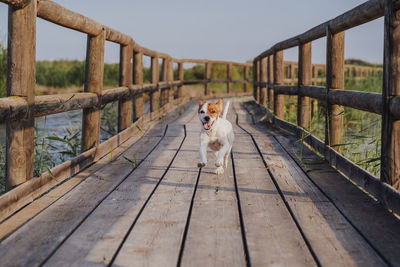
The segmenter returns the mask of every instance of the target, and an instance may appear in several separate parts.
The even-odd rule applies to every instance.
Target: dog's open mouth
[[[205,130],[210,130],[213,124],[214,123],[210,121],[208,122],[203,122],[203,126]]]

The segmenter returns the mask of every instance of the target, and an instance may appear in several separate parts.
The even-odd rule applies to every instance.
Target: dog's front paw
[[[206,163],[204,162],[199,162],[197,166],[200,168],[202,168],[206,166]]]
[[[220,175],[224,173],[224,168],[221,166],[217,168],[215,172],[217,175]]]
[[[223,165],[222,161],[217,161],[215,164],[216,167],[222,167]]]

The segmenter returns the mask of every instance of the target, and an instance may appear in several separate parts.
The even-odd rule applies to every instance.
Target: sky
[[[189,58],[225,60],[244,62],[250,60],[276,43],[304,32],[320,24],[341,14],[366,1],[360,0],[246,0],[113,0],[54,0],[60,5],[91,18],[107,26],[127,34],[144,47],[166,53],[176,58]],[[86,51],[86,35],[42,20],[37,19],[37,60],[72,59],[84,60]],[[359,58],[375,63],[383,63],[383,19],[381,18],[345,32],[345,58]],[[326,37],[313,42],[312,63],[325,63],[325,56]],[[105,62],[119,62],[119,45],[106,41]],[[7,33],[7,6],[0,2],[0,38],[5,44]],[[284,51],[284,60],[297,60],[298,54],[297,47]]]

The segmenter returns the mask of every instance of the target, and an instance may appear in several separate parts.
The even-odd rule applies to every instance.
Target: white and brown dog
[[[227,113],[229,106],[229,100],[224,108],[224,102],[221,98],[216,104],[208,103],[205,100],[201,100],[199,104],[198,115],[203,126],[200,133],[200,145],[199,149],[200,155],[200,161],[197,166],[201,168],[205,166],[207,162],[207,147],[209,147],[215,152],[216,160],[215,166],[217,167],[216,174],[222,174],[227,166],[229,155],[231,151],[234,139],[234,135],[232,125],[226,118]],[[222,113],[222,117],[218,116]]]

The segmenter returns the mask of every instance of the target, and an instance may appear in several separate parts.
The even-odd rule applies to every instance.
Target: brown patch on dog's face
[[[208,104],[207,111],[208,115],[216,120],[218,119],[219,115],[221,112],[220,105],[216,104]]]

